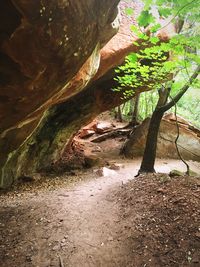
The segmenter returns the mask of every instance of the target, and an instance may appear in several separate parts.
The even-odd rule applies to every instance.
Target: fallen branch
[[[62,257],[59,255],[59,259],[60,267],[64,267],[64,265]]]
[[[119,129],[115,130],[111,132],[106,133],[102,135],[91,140],[91,142],[98,143],[106,140],[107,139],[116,137],[120,136],[129,135],[133,129]]]

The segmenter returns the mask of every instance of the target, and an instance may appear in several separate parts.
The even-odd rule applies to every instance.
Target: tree
[[[138,125],[138,110],[139,104],[140,94],[137,94],[134,99],[134,103],[133,107],[132,116],[130,124],[131,125],[134,127],[134,126]]]
[[[146,86],[147,90],[158,90],[159,94],[159,100],[151,118],[143,157],[139,172],[154,172],[154,165],[156,156],[157,140],[160,123],[165,112],[175,105],[194,82],[195,82],[200,70],[199,46],[200,40],[198,32],[198,24],[200,17],[196,8],[197,0],[190,1],[172,0],[145,0],[144,3],[144,9],[138,17],[138,27],[132,27],[132,29],[143,41],[143,45],[145,48],[138,53],[131,53],[126,59],[125,64],[116,70],[118,74],[116,79],[120,85],[115,90],[123,90],[125,99],[134,94],[134,88]],[[166,43],[160,42],[156,35],[157,31],[170,23],[176,24],[177,34]],[[156,6],[160,16],[171,20],[163,27],[156,22],[151,6]],[[184,85],[180,84],[179,77],[180,73],[186,76],[186,80]],[[175,90],[175,96],[168,102],[169,94]],[[189,73],[190,71],[194,73],[191,76]]]
[[[154,167],[156,155],[157,141],[158,133],[161,121],[163,116],[165,112],[175,105],[188,89],[192,83],[198,75],[200,71],[200,66],[198,66],[195,70],[193,74],[190,78],[190,79],[175,97],[168,103],[167,102],[171,88],[164,88],[159,90],[159,98],[158,103],[155,109],[151,118],[148,132],[147,136],[145,149],[144,154],[140,168],[139,173],[146,172],[155,172]],[[187,174],[189,174],[188,171],[187,169]]]

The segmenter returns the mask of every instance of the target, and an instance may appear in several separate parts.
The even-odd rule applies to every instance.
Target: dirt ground
[[[120,210],[122,220],[121,224],[125,227],[121,231],[121,235],[127,247],[132,253],[132,264],[129,257],[129,260],[125,266],[172,266],[176,267],[183,266],[200,266],[200,211],[199,207],[200,203],[200,179],[188,177],[177,177],[171,178],[167,175],[160,174],[139,177],[125,185],[117,195],[120,200],[121,205]]]
[[[185,171],[185,167],[180,161],[161,159],[156,161],[156,171],[163,174],[134,177],[137,173],[142,159],[126,160],[119,157],[119,151],[126,137],[122,137],[108,139],[100,143],[93,143],[88,140],[78,140],[78,150],[82,151],[92,159],[92,165],[98,158],[98,166],[85,170],[73,170],[58,176],[52,175],[36,175],[33,181],[16,185],[8,192],[0,192],[0,267],[169,267],[181,267],[200,266],[200,163],[189,161],[192,171],[196,172],[198,177],[175,177],[171,178],[166,174],[173,170]],[[82,156],[77,163],[77,156],[70,163],[82,166]],[[111,118],[104,115],[102,119],[107,121]],[[119,168],[109,169],[109,166],[121,166]],[[64,157],[63,164],[67,164]],[[120,127],[125,125],[116,125]]]
[[[50,177],[29,184],[15,187],[12,191],[0,194],[0,267],[59,267],[62,261],[64,267],[126,267],[192,266],[200,266],[200,178],[175,177],[170,179],[167,175],[133,177],[137,172],[140,160],[128,161],[119,160],[123,165],[120,169],[106,176],[99,177],[94,171],[89,170],[84,173],[78,173],[74,176]],[[169,160],[157,160],[157,171],[166,172],[174,168],[182,170],[183,166],[179,161]],[[200,173],[200,164],[191,163],[193,170]]]

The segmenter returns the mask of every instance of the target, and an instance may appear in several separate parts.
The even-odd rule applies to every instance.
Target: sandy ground
[[[133,179],[138,169],[140,160],[126,161],[120,160],[124,167],[108,176],[104,177],[99,177],[91,170],[80,176],[73,178],[68,182],[68,177],[63,176],[62,179],[47,179],[41,187],[33,184],[24,187],[14,188],[16,190],[0,195],[0,267],[53,267],[62,266],[60,261],[63,261],[63,266],[74,267],[114,267],[135,266],[133,258],[122,237],[122,231],[126,223],[121,217],[121,203],[117,196],[116,192],[120,191],[123,185]],[[168,171],[175,168],[183,171],[184,167],[180,161],[172,160],[158,160],[156,166],[157,171],[164,172],[170,172]],[[192,169],[200,174],[200,163],[191,163]]]

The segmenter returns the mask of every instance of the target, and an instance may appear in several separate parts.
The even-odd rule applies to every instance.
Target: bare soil
[[[184,266],[200,266],[200,211],[199,207],[200,201],[200,179],[188,177],[174,177],[170,179],[168,175],[160,174],[155,175],[141,176],[125,185],[117,194],[121,204],[120,210],[123,228],[121,231],[121,235],[128,250],[132,253],[131,260],[127,262],[126,266],[171,266],[175,267]]]
[[[165,266],[200,266],[200,214],[199,210],[200,204],[200,178],[176,177],[170,178],[165,174],[154,176],[150,175],[134,178],[139,166],[140,160],[130,161],[119,160],[125,167],[105,177],[98,177],[95,173],[89,170],[84,173],[78,173],[73,177],[66,176],[42,178],[26,185],[15,186],[12,191],[0,194],[0,267],[55,267],[62,266],[59,261],[63,261],[63,267],[122,267],[126,266],[141,267],[150,266],[154,267]],[[166,160],[157,160],[157,171],[166,172],[175,168],[181,170],[185,167],[178,161]],[[200,165],[196,163],[191,163],[193,170],[200,173]]]
[[[72,155],[67,154],[60,167],[62,175],[35,176],[33,180],[27,178],[27,183],[17,184],[9,192],[0,192],[0,267],[183,267],[200,266],[200,163],[194,162],[189,162],[192,170],[197,173],[196,177],[188,177],[182,176],[170,178],[167,174],[174,169],[184,172],[186,167],[180,161],[161,159],[156,162],[157,175],[146,175],[135,178],[139,168],[141,159],[125,160],[119,157],[119,151],[125,140],[125,136],[106,140],[101,143],[96,144],[86,140],[75,142]],[[102,177],[102,167],[96,167],[86,170],[68,170],[68,166],[75,165],[74,169],[81,168],[86,163],[81,151],[90,159],[90,163],[99,159],[99,166],[109,166],[121,164],[119,170],[106,169],[106,173]],[[110,116],[103,115],[102,120],[110,120]],[[78,151],[74,158],[74,151]]]

